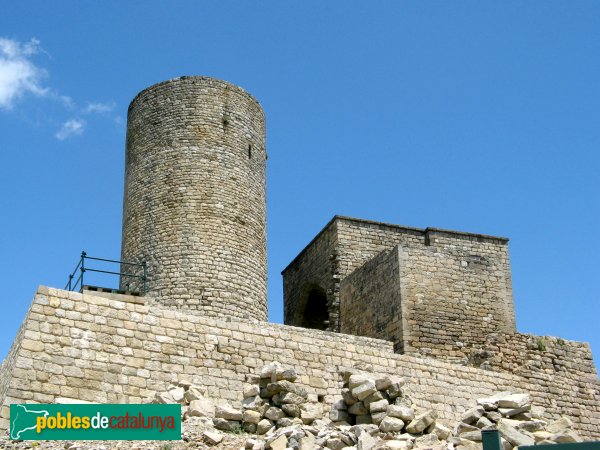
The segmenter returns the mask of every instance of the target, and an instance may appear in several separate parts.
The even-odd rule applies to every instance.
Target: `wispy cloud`
[[[5,37],[0,37],[0,110],[11,110],[22,99],[27,96],[43,97],[60,104],[67,110],[70,118],[64,121],[55,133],[55,137],[61,141],[76,136],[83,134],[87,127],[87,122],[81,117],[85,117],[92,121],[92,115],[103,116],[110,119],[116,106],[115,102],[87,102],[84,107],[80,107],[71,97],[60,92],[50,86],[44,84],[48,74],[46,70],[33,61],[40,53],[50,56],[41,46],[39,40],[33,38],[27,42],[23,42]]]
[[[5,109],[11,109],[17,99],[29,93],[38,96],[46,96],[50,94],[50,89],[42,85],[42,80],[47,75],[45,70],[35,65],[32,60],[32,56],[38,53],[42,52],[39,41],[34,38],[24,44],[17,41],[5,38],[0,38],[0,108]]]
[[[86,121],[82,119],[71,119],[63,123],[61,127],[54,136],[61,141],[74,136],[80,135],[84,132],[86,125]]]
[[[112,102],[103,103],[99,102],[90,102],[81,110],[85,114],[102,114],[110,112],[114,109],[116,103]]]

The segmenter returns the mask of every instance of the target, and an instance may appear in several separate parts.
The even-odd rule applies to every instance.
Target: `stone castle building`
[[[393,342],[398,353],[418,353],[444,359],[463,356],[470,346],[483,343],[490,333],[516,333],[509,258],[506,238],[431,228],[419,229],[336,216],[283,272],[285,303],[285,322],[292,325],[324,329],[347,334],[373,337]]]
[[[240,88],[219,80],[196,77],[186,77],[155,85],[139,93],[129,105],[126,145],[125,186],[123,218],[122,260],[148,262],[149,292],[160,304],[173,308],[200,311],[204,316],[267,319],[266,282],[266,149],[264,112],[256,100]]]
[[[258,367],[273,361],[295,367],[312,398],[329,408],[340,396],[343,370],[351,368],[407,377],[415,406],[434,409],[441,421],[453,421],[470,405],[470,399],[501,390],[530,391],[534,402],[543,406],[549,419],[568,416],[584,439],[600,439],[600,384],[588,344],[516,332],[507,238],[430,228],[420,229],[336,216],[283,271],[285,325],[268,323],[266,293],[265,173],[266,161],[265,116],[258,102],[241,88],[207,77],[181,77],[152,86],[136,96],[129,107],[126,152],[122,260],[147,262],[147,285],[123,277],[121,289],[141,292],[141,296],[80,289],[80,293],[40,286],[10,350],[0,369],[0,429],[7,429],[11,403],[50,403],[65,399],[112,403],[141,402],[175,382],[187,380],[206,389],[211,397],[239,401]]]

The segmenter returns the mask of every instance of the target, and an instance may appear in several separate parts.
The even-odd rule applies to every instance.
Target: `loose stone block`
[[[417,415],[416,415],[414,419],[406,426],[406,432],[415,434],[420,433],[433,423],[435,420],[436,416],[434,412],[429,410]]]
[[[498,430],[504,438],[514,446],[519,446],[534,445],[536,441],[531,437],[520,432],[516,429],[510,425],[502,418],[498,423]]]
[[[511,395],[501,396],[498,399],[498,408],[505,408],[512,409],[521,408],[526,405],[530,403],[530,398],[529,394],[509,394]]]
[[[221,433],[210,431],[207,430],[202,433],[202,436],[205,442],[209,445],[216,445],[220,443],[223,439],[223,435]]]
[[[353,396],[360,400],[364,399],[375,392],[376,392],[376,387],[374,382],[369,380],[357,386],[351,390]]]
[[[397,432],[401,431],[404,427],[404,422],[400,419],[392,417],[386,417],[379,423],[379,429],[383,432],[387,433],[388,432]]]
[[[274,427],[274,423],[268,419],[263,419],[259,421],[257,425],[257,429],[256,433],[260,435],[263,435],[267,433],[270,429]]]
[[[224,431],[231,432],[241,425],[240,422],[235,421],[231,421],[223,418],[214,418],[213,421],[215,428]]]
[[[323,409],[323,405],[319,403],[305,403],[300,406],[301,412],[300,416],[304,424],[310,424],[314,421],[323,417],[324,410]]]
[[[261,415],[259,412],[251,410],[247,410],[243,412],[243,422],[255,424],[259,423],[261,419]]]
[[[215,411],[215,405],[210,400],[206,399],[200,399],[198,400],[194,400],[190,403],[188,411],[188,415],[194,417],[214,417]]]
[[[286,415],[280,408],[274,407],[269,407],[264,414],[265,418],[269,419],[273,421],[276,421],[286,416]]]
[[[387,409],[387,413],[389,416],[398,418],[408,423],[414,419],[414,412],[412,408],[402,406],[394,405],[389,405]]]
[[[370,404],[369,408],[371,413],[383,412],[387,411],[389,404],[387,400],[383,399],[378,401],[377,401]]]
[[[460,420],[464,423],[467,424],[472,424],[476,422],[481,418],[485,411],[483,407],[479,406],[469,410],[464,413]]]

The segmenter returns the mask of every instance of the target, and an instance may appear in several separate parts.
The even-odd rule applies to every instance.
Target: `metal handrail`
[[[139,262],[129,262],[95,257],[87,256],[86,252],[82,251],[80,259],[73,272],[69,275],[69,279],[64,290],[75,291],[79,285],[79,292],[83,289],[84,274],[86,271],[93,272],[111,274],[129,278],[136,278],[142,280],[144,295],[147,291],[147,265],[145,261]],[[137,275],[125,272],[120,272],[89,268],[85,266],[85,259],[91,260],[115,263],[122,265],[128,265],[142,267],[143,269],[143,275]],[[81,272],[73,284],[73,280],[78,271]]]

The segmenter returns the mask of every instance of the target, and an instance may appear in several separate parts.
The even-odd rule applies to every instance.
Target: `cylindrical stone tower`
[[[259,103],[241,88],[220,80],[196,76],[177,78],[149,87],[138,94],[129,105],[126,151],[122,249],[122,261],[146,261],[148,266],[148,293],[165,306],[181,309],[197,310],[205,316],[267,319],[266,280],[266,178],[265,115]],[[141,282],[123,276],[120,285],[141,288]],[[121,271],[140,274],[140,269],[124,265]]]

